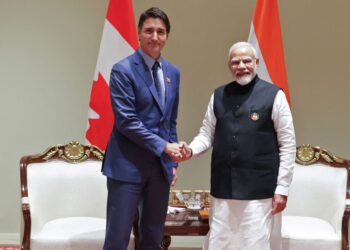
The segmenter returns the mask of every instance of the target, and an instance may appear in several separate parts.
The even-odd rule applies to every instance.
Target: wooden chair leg
[[[171,243],[171,236],[169,235],[164,235],[162,241],[161,246],[163,250],[168,250],[169,247]]]

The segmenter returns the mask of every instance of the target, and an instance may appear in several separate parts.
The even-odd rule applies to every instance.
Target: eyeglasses
[[[246,58],[239,60],[240,59],[235,59],[231,60],[231,65],[237,67],[239,64],[240,66],[241,61],[244,65],[250,66],[254,65],[253,64],[256,59],[254,58]]]

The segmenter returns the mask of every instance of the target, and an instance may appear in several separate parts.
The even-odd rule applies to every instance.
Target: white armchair
[[[20,165],[21,179],[22,210],[24,222],[22,249],[27,250],[102,250],[105,234],[105,223],[107,190],[106,185],[106,179],[101,173],[101,164],[104,153],[96,147],[91,145],[85,146],[74,141],[66,145],[60,145],[49,148],[43,154],[22,157]],[[134,249],[134,240],[130,240],[128,249]]]
[[[287,207],[282,216],[282,245],[284,250],[349,250],[348,232],[348,228],[350,212],[349,199],[350,199],[349,172],[350,161],[336,157],[326,150],[308,145],[304,145],[297,148],[297,155],[295,171],[288,200]]]

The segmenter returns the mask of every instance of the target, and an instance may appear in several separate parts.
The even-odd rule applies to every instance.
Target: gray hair
[[[254,54],[255,59],[258,59],[258,55],[256,50],[252,44],[248,42],[242,41],[234,43],[231,47],[230,47],[228,55],[228,59],[230,59],[230,57],[233,51],[241,48],[250,48],[253,52],[253,56]]]

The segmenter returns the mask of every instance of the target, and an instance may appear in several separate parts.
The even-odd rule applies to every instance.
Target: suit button
[[[160,120],[161,124],[164,120],[164,118],[161,118]]]

